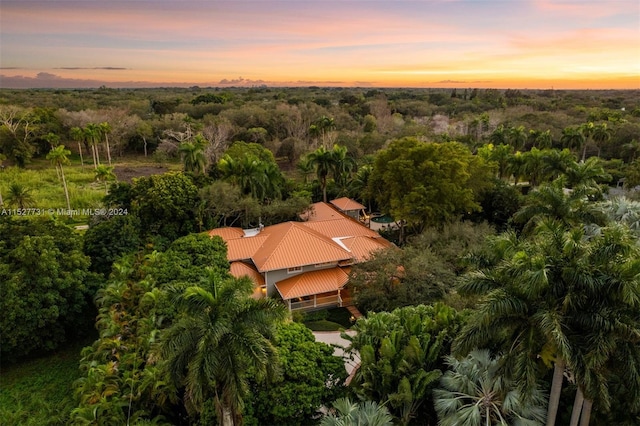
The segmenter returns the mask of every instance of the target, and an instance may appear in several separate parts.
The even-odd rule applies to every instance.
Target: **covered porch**
[[[338,306],[342,307],[345,303],[343,296],[348,294],[343,288],[348,281],[348,270],[338,267],[329,269],[307,272],[276,283],[276,287],[282,299],[287,305],[290,311],[302,310],[306,311],[311,310]]]

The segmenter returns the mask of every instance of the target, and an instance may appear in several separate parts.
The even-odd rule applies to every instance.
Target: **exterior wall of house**
[[[265,272],[264,276],[267,289],[267,297],[279,297],[279,294],[275,286],[276,283],[286,279],[300,274],[306,272],[315,271],[325,269],[333,268],[337,266],[337,262],[319,265],[308,265],[303,267],[300,271],[288,273],[288,269],[277,270]]]
[[[359,220],[360,214],[360,210],[346,210],[348,211],[343,211],[343,213],[357,220]]]

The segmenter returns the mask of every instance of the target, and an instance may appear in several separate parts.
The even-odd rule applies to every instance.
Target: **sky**
[[[542,89],[640,89],[640,0],[353,0],[331,1],[307,0],[225,0],[1,0],[0,5],[0,88],[74,87],[231,86],[458,87]]]

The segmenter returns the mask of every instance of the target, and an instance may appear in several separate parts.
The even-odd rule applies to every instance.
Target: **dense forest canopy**
[[[2,289],[2,359],[20,364],[20,358],[49,354],[98,331],[96,340],[81,352],[81,378],[74,383],[63,422],[74,424],[330,424],[376,418],[380,424],[499,424],[500,419],[519,419],[528,424],[637,424],[640,419],[640,202],[640,93],[636,91],[598,91],[459,89],[285,88],[204,88],[108,89],[90,90],[0,90],[0,209],[0,285]],[[352,266],[347,290],[365,318],[348,320],[346,356],[360,365],[348,380],[343,361],[306,329],[313,322],[325,324],[326,313],[291,315],[277,299],[252,298],[252,282],[231,276],[225,243],[205,231],[228,226],[247,228],[300,220],[312,202],[350,196],[367,208],[359,220],[386,219],[379,232],[395,244]],[[39,214],[53,207],[79,212],[88,206],[101,214]],[[0,416],[20,424],[25,414],[0,407]]]

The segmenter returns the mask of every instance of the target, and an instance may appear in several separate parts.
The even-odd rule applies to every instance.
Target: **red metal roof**
[[[347,197],[344,197],[332,200],[329,202],[339,209],[343,211],[363,210],[367,208],[359,203]]]
[[[209,231],[209,235],[219,235],[225,240],[228,250],[228,261],[233,262],[238,261],[253,262],[258,272],[263,272],[322,263],[333,262],[344,264],[361,261],[367,258],[371,251],[392,245],[377,233],[326,203],[314,203],[308,222],[288,222],[265,227],[257,235],[246,236],[241,228],[220,228]]]
[[[339,211],[331,205],[323,202],[319,202],[311,205],[309,210],[304,213],[300,216],[302,220],[311,222],[314,221],[322,221],[340,218],[347,216],[345,214]]]
[[[303,224],[295,222],[288,222],[271,226],[264,229],[269,235],[260,248],[254,255],[252,259],[259,272],[276,270],[328,262],[336,262],[352,258],[351,254],[330,238],[304,226]]]
[[[244,276],[248,277],[258,286],[264,286],[265,282],[264,277],[254,268],[250,265],[246,263],[237,261],[238,262],[232,262],[230,266],[230,272],[233,277],[240,278]]]
[[[276,283],[276,287],[284,300],[340,290],[348,281],[348,274],[342,268],[334,268],[308,272],[298,275]]]
[[[380,238],[375,239],[361,236],[360,236],[341,239],[341,241],[350,251],[356,262],[362,262],[368,260],[374,252],[385,248],[391,245],[387,240]]]

